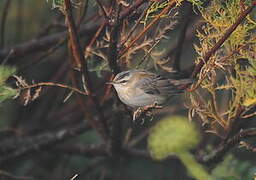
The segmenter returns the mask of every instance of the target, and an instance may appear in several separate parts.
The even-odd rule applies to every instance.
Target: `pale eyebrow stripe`
[[[129,75],[129,72],[125,72],[125,73],[119,75],[116,80],[119,80]]]

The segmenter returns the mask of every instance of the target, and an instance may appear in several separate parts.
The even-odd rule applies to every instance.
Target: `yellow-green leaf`
[[[152,129],[149,136],[148,141],[148,147],[151,154],[153,158],[161,160],[174,153],[177,154],[177,153],[186,151],[196,146],[200,140],[200,137],[195,125],[186,118],[181,116],[173,116],[175,117],[170,117],[162,120],[155,125]]]

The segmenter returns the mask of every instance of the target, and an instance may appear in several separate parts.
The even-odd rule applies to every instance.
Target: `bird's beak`
[[[113,82],[106,82],[106,84],[110,84],[113,85],[115,83]]]

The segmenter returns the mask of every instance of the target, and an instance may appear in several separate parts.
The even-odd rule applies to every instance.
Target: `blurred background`
[[[194,179],[178,156],[173,155],[161,161],[153,160],[148,151],[148,135],[157,122],[162,118],[177,115],[188,118],[188,107],[190,103],[188,93],[172,97],[164,108],[153,112],[154,116],[133,122],[131,109],[121,104],[116,95],[115,91],[105,84],[112,78],[112,71],[108,64],[109,37],[111,33],[111,27],[104,27],[99,31],[104,21],[104,14],[97,1],[93,0],[72,1],[74,20],[77,25],[80,44],[85,55],[91,80],[93,85],[93,92],[99,101],[100,109],[104,116],[104,122],[109,128],[112,140],[112,148],[108,149],[106,142],[90,122],[90,118],[96,122],[102,117],[90,98],[86,96],[77,96],[74,92],[69,98],[70,90],[64,88],[44,86],[35,100],[30,100],[26,106],[27,91],[20,91],[19,97],[1,102],[0,113],[0,179],[56,179],[73,179],[126,180],[156,180],[165,180],[169,179],[178,180],[187,180]],[[67,28],[61,5],[64,1],[28,0],[0,0],[1,32],[0,59],[2,64],[16,68],[15,75],[23,78],[28,85],[41,82],[53,82],[73,86],[72,78],[77,77],[81,83],[76,87],[83,90],[83,84],[78,72],[72,73],[75,68],[71,64],[72,55],[68,41]],[[169,11],[169,17],[163,18],[152,27],[150,31],[134,45],[141,49],[130,52],[119,60],[118,64],[121,70],[133,69],[137,67],[149,70],[170,78],[188,78],[193,70],[193,65],[197,56],[193,44],[200,44],[195,32],[205,24],[200,14],[196,7],[187,2],[183,2],[180,6]],[[256,169],[255,155],[244,147],[232,149],[215,163],[206,163],[202,165],[207,172],[211,173],[214,179],[241,179],[246,180],[253,179]],[[204,131],[208,128],[203,126],[200,118],[196,117],[193,120],[201,137],[199,144],[190,151],[195,157],[212,153],[220,143],[220,137]],[[124,18],[121,35],[119,42],[125,42],[126,36],[144,12],[153,1],[142,1],[141,5]],[[134,31],[129,39],[132,39],[143,30],[145,24],[139,23],[138,28]],[[123,12],[138,1],[122,1],[124,7],[119,11]],[[8,86],[15,88],[15,78],[9,76],[7,80]],[[101,1],[106,10],[111,8],[112,1]],[[36,89],[31,88],[32,98],[36,93]],[[142,20],[146,21],[146,26],[150,21],[143,16]],[[222,98],[229,98],[230,94],[223,94]],[[158,44],[156,39],[150,37],[157,37],[161,40]],[[206,1],[204,7],[208,7],[210,2]],[[256,145],[252,138],[249,142]],[[154,51],[149,49],[154,45]],[[84,102],[85,106],[82,106],[80,101]],[[99,32],[98,37],[94,35]],[[94,37],[98,38],[93,42]],[[125,148],[121,150],[120,146]]]

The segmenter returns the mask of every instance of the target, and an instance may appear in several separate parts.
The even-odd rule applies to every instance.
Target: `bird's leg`
[[[133,117],[133,121],[135,121],[140,118],[142,118],[143,119],[143,123],[144,123],[144,118],[145,116],[150,117],[152,117],[153,116],[152,111],[152,110],[157,109],[161,109],[162,107],[163,106],[159,106],[156,101],[154,104],[142,107],[139,107],[135,112],[134,110]]]

